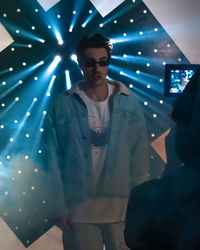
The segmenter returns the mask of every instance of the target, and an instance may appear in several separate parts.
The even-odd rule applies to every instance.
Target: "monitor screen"
[[[191,78],[198,68],[200,68],[200,65],[194,64],[167,64],[165,68],[165,96],[168,97],[173,96],[175,97],[181,94],[183,91],[185,87],[189,82]]]

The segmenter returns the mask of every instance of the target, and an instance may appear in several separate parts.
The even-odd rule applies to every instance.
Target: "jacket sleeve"
[[[149,178],[149,145],[147,139],[147,137],[146,128],[144,115],[141,107],[138,101],[136,99],[136,103],[135,107],[138,118],[137,130],[133,132],[133,138],[136,138],[136,143],[133,145],[132,150],[131,156],[132,170],[132,187],[133,187],[142,183],[148,180]]]
[[[63,182],[62,177],[62,171],[61,171],[64,163],[63,160],[63,156],[59,143],[56,130],[56,124],[53,107],[49,112],[48,117],[47,126],[48,134],[47,132],[48,152],[47,157],[49,158],[47,159],[48,165],[48,179],[50,187],[51,196],[53,204],[52,205],[54,208],[54,217],[58,217],[69,214],[69,211],[67,206],[66,201]]]

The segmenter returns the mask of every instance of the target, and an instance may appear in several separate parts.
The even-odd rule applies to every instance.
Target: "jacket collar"
[[[122,83],[118,81],[113,81],[107,80],[107,84],[110,84],[115,86],[116,88],[116,93],[119,94],[131,95],[131,91]],[[78,88],[83,84],[84,84],[84,80],[83,80],[76,82],[72,87],[72,88],[67,91],[66,90],[66,94],[73,94],[78,92]]]

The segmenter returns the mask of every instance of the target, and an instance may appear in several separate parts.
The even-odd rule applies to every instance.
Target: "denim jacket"
[[[110,127],[109,138],[107,148],[107,154],[102,172],[99,180],[97,186],[94,186],[91,147],[88,120],[88,114],[86,106],[80,97],[76,92],[77,83],[69,90],[58,96],[49,114],[49,133],[48,137],[49,141],[48,148],[49,154],[48,158],[49,162],[49,175],[53,192],[59,207],[58,217],[67,213],[70,204],[94,197],[113,197],[115,196],[127,198],[132,187],[141,183],[148,179],[148,145],[146,135],[145,123],[143,113],[139,104],[133,92],[120,82],[108,81],[108,84],[112,84],[116,86],[116,92],[110,100],[109,104],[110,110]],[[78,84],[83,84],[82,80]]]

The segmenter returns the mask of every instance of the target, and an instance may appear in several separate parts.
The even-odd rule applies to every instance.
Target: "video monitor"
[[[165,71],[165,96],[168,97],[175,97],[181,94],[193,75],[200,66],[199,64],[166,64]]]

